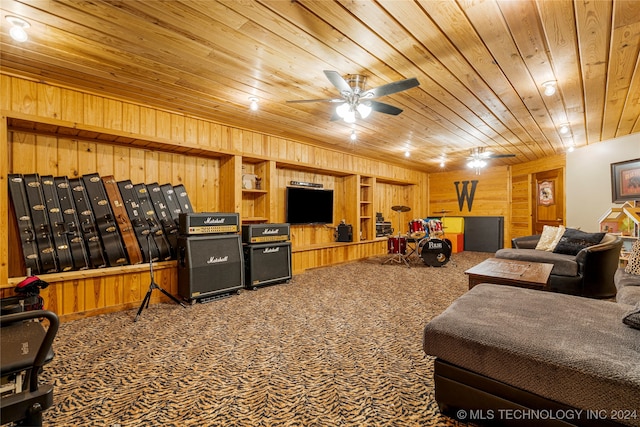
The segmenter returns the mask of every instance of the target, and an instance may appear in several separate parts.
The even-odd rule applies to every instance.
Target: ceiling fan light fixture
[[[362,119],[366,119],[370,114],[372,110],[372,107],[361,103],[362,104],[358,104],[357,109],[357,110],[359,114]]]
[[[11,37],[18,42],[24,42],[28,40],[28,35],[26,29],[30,27],[29,23],[23,19],[15,16],[6,16],[6,19],[12,26],[9,32]]]
[[[467,165],[470,168],[479,169],[484,168],[487,164],[487,162],[481,159],[477,158],[468,162]]]
[[[348,103],[345,102],[336,107],[336,113],[340,118],[344,119],[349,110],[349,106]]]
[[[555,80],[551,80],[543,83],[542,86],[544,89],[544,94],[547,96],[551,96],[555,94],[556,92],[556,82]]]
[[[355,123],[356,119],[355,111],[353,109],[349,108],[347,112],[345,114],[343,118],[346,123],[351,123],[349,124]]]

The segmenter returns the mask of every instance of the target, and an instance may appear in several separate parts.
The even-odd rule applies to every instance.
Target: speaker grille
[[[205,236],[183,236],[178,239],[178,274],[179,294],[186,299],[195,299],[207,297],[222,293],[227,293],[242,288],[244,283],[244,262],[240,235],[207,235]]]
[[[250,245],[244,247],[246,266],[245,283],[245,287],[250,289],[261,286],[291,279],[291,242],[278,243]]]

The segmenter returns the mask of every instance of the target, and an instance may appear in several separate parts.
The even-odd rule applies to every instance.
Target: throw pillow
[[[563,235],[553,251],[554,253],[558,253],[572,255],[576,255],[584,248],[598,244],[602,239],[606,233],[602,232],[596,233],[589,233],[574,229],[566,229]]]
[[[558,233],[559,227],[555,227],[546,225],[544,225],[542,233],[540,238],[535,248],[536,250],[549,251],[552,243],[555,239]]]
[[[640,239],[633,243],[632,249],[629,256],[625,270],[626,273],[631,274],[640,275]]]
[[[551,243],[549,249],[546,250],[552,252],[555,250],[555,249],[560,240],[563,236],[566,230],[566,228],[562,225],[558,226],[558,230],[554,239]]]
[[[635,329],[640,329],[640,306],[637,306],[629,312],[624,315],[623,319],[623,323]]]

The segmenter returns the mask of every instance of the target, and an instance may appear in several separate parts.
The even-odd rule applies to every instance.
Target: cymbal
[[[392,206],[391,209],[398,212],[407,212],[411,210],[411,208],[407,206],[399,205],[395,205],[397,206]]]

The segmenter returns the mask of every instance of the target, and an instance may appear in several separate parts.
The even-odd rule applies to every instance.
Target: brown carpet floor
[[[434,398],[432,376],[433,360],[422,351],[422,328],[468,288],[464,271],[493,254],[466,252],[453,255],[450,263],[440,268],[428,267],[416,258],[410,268],[396,264],[381,265],[384,257],[307,271],[286,283],[267,286],[219,300],[183,308],[170,302],[150,306],[134,324],[136,309],[63,323],[54,344],[55,358],[45,369],[43,380],[54,383],[54,406],[45,412],[45,426],[451,426],[460,424],[440,414]]]

